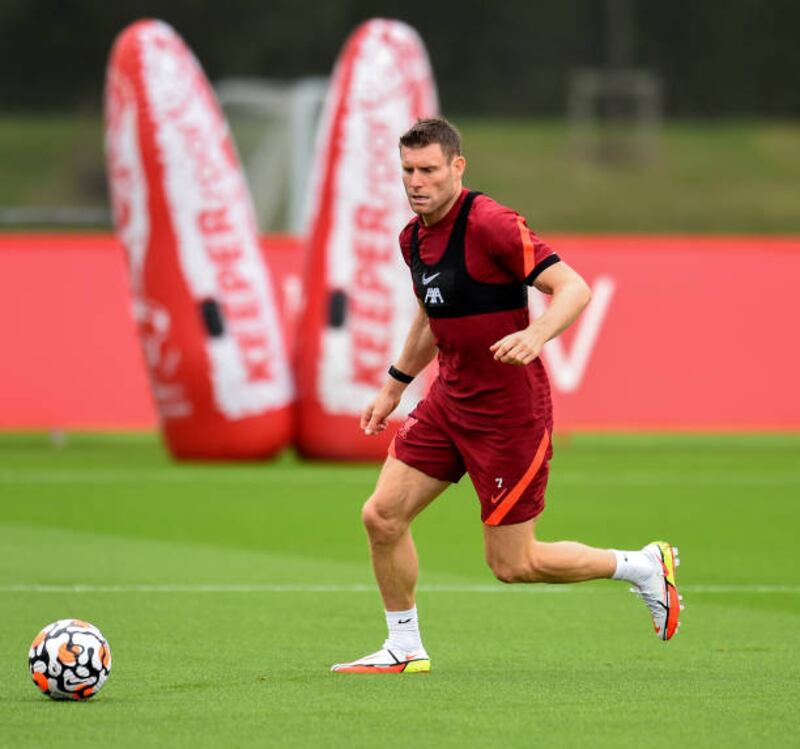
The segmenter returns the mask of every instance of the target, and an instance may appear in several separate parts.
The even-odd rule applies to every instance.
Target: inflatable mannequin
[[[377,436],[365,437],[359,429],[360,412],[381,387],[392,359],[401,349],[417,305],[398,245],[399,232],[412,216],[403,188],[397,143],[400,135],[419,118],[435,115],[438,109],[435,86],[425,48],[415,31],[401,22],[377,19],[365,23],[350,36],[337,62],[318,137],[314,194],[311,199],[308,263],[305,287],[307,303],[301,322],[295,362],[299,389],[296,443],[301,454],[311,457],[358,459],[376,459],[384,456],[395,429],[389,429]],[[398,426],[424,391],[427,377],[419,376],[391,420]]]
[[[105,98],[107,162],[117,236],[127,251],[137,324],[166,443],[176,458],[264,458],[277,452],[291,439],[293,384],[271,276],[260,249],[250,195],[226,123],[214,95],[196,59],[178,35],[163,22],[148,20],[129,25],[116,39],[108,67]]]

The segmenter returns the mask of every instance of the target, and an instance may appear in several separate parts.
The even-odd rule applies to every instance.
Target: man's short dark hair
[[[400,147],[413,148],[423,148],[432,144],[439,144],[447,160],[451,162],[454,157],[461,155],[461,135],[454,125],[443,118],[429,118],[418,120],[409,130],[400,137],[399,143]]]

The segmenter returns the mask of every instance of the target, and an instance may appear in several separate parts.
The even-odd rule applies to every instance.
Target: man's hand
[[[383,431],[387,426],[387,419],[400,403],[402,393],[405,387],[400,383],[391,382],[386,384],[376,397],[364,410],[361,416],[360,426],[366,435],[374,435]]]
[[[517,365],[527,365],[539,356],[546,339],[532,326],[508,335],[494,343],[490,348],[494,355],[495,360],[508,364]]]

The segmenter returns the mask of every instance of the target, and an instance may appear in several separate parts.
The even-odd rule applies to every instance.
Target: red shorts
[[[544,498],[549,472],[549,460],[552,454],[550,435],[551,425],[534,420],[524,425],[477,424],[470,420],[458,419],[438,401],[427,398],[418,404],[395,436],[389,448],[390,455],[432,477],[443,481],[458,482],[465,472],[469,474],[481,504],[481,520],[488,525],[505,525],[523,522],[538,516],[544,510]]]

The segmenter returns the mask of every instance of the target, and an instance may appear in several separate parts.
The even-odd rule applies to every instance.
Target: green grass
[[[800,123],[704,122],[673,122],[665,125],[648,160],[612,162],[578,156],[568,128],[561,122],[504,122],[466,120],[462,125],[468,162],[467,177],[469,184],[518,209],[539,232],[658,233],[800,233],[800,213],[796,210],[797,186],[800,182]]]
[[[717,122],[673,121],[664,124],[649,158],[638,160],[601,160],[579,156],[566,123],[559,120],[509,120],[460,118],[468,161],[467,183],[522,212],[536,230],[545,235],[556,232],[737,233],[800,234],[800,213],[797,209],[797,186],[800,182],[800,122],[721,121]],[[86,113],[43,116],[0,115],[0,206],[101,205],[106,201],[101,115]],[[244,153],[253,142],[253,123],[232,125]],[[628,136],[615,133],[612,143],[626,142]]]
[[[102,204],[105,199],[105,173],[102,136],[102,123],[100,115],[8,115],[0,116],[0,162],[3,166],[0,181],[0,205],[17,206],[77,206]]]
[[[431,675],[356,677],[328,673],[329,664],[376,649],[385,635],[381,605],[373,586],[358,509],[374,483],[376,466],[300,463],[288,455],[266,465],[175,465],[151,435],[70,436],[64,448],[53,448],[41,434],[0,436],[0,604],[4,625],[0,639],[0,746],[22,747],[57,741],[62,746],[512,746],[792,746],[800,728],[796,706],[800,659],[800,570],[796,563],[800,436],[575,436],[558,444],[547,509],[537,529],[542,539],[574,538],[602,546],[637,547],[657,536],[669,537],[683,549],[679,580],[688,604],[680,634],[668,645],[656,641],[645,610],[622,583],[604,582],[565,587],[505,586],[495,582],[483,563],[477,503],[466,480],[442,496],[414,524],[422,568],[418,601],[425,641],[434,661]],[[85,704],[55,703],[38,694],[26,673],[27,646],[40,627],[53,620],[74,615],[98,624],[111,643],[114,662],[109,682],[97,698]]]

